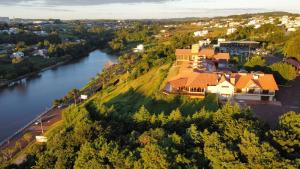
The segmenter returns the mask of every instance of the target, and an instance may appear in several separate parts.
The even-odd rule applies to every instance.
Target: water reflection
[[[0,140],[2,140],[16,131],[34,118],[39,114],[44,111],[46,107],[50,107],[53,100],[64,96],[69,91],[74,88],[80,88],[89,82],[91,78],[101,71],[105,63],[109,60],[116,61],[116,57],[108,55],[98,50],[97,51],[91,52],[89,56],[74,62],[63,65],[43,72],[38,75],[33,76],[26,79],[22,80],[20,84],[5,88],[0,90]]]

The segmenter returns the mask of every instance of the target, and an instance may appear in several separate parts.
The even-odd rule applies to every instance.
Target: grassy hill
[[[184,110],[189,113],[193,113],[198,110],[204,107],[209,110],[213,111],[218,108],[216,98],[212,95],[203,100],[195,100],[184,97],[174,96],[170,95],[166,95],[162,93],[162,89],[163,89],[169,76],[174,76],[176,73],[176,69],[169,64],[165,64],[165,65],[151,69],[149,72],[141,76],[134,80],[127,81],[127,74],[123,75],[119,78],[120,82],[116,86],[108,88],[99,93],[83,106],[90,108],[93,107],[97,109],[93,112],[100,112],[101,106],[109,107],[113,107],[117,112],[122,113],[126,113],[130,114],[136,112],[141,106],[145,106],[151,113],[157,114],[163,112],[168,114],[173,110],[178,108],[183,111]]]

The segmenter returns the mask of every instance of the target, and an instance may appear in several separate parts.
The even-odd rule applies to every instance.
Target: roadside
[[[44,132],[48,131],[51,127],[52,125],[61,120],[61,113],[62,109],[56,108],[54,108],[37,118],[41,119],[41,122],[39,121],[35,121],[31,122],[28,126],[23,129],[18,133],[13,136],[7,140],[0,147],[2,154],[7,160],[9,160],[21,151],[35,140],[35,137],[43,134],[42,131]],[[42,126],[41,128],[41,123],[42,121]]]

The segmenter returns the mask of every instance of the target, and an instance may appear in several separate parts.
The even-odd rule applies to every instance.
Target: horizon
[[[73,20],[81,20],[88,19],[92,20],[99,19],[128,20],[137,19],[170,19],[189,18],[212,17],[247,14],[251,14],[269,12],[275,12],[280,11],[300,14],[300,9],[296,6],[300,6],[300,2],[296,0],[288,0],[289,2],[282,0],[278,0],[278,2],[274,3],[270,0],[254,0],[250,2],[243,0],[233,0],[229,3],[225,0],[151,0],[147,2],[144,0],[114,0],[110,1],[104,0],[88,0],[83,2],[79,0],[69,1],[71,0],[51,0],[3,0],[0,5],[0,16],[12,18],[35,19],[50,19]]]

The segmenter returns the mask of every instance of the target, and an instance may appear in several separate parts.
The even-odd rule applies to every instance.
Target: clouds
[[[273,0],[230,0],[231,3],[228,3],[229,0],[0,0],[0,16],[18,17],[25,18],[50,18],[73,19],[150,19],[171,18],[194,17],[202,17],[221,16],[234,14],[253,13],[280,10],[294,12],[300,12],[299,8],[300,4],[300,0],[276,0],[276,4]]]
[[[118,3],[122,4],[141,3],[158,3],[170,1],[177,1],[175,0],[1,0],[0,5],[22,5],[45,6],[81,6],[98,5],[113,4]]]

